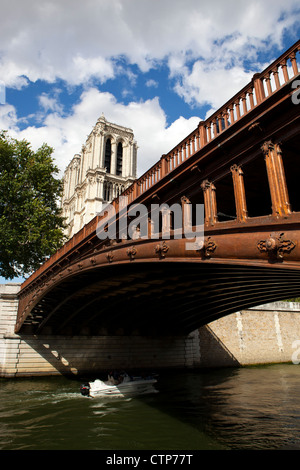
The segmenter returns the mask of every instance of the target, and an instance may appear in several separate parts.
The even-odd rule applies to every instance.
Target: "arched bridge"
[[[128,188],[121,196],[112,202],[112,215],[97,216],[70,240],[23,283],[19,296],[19,308],[15,331],[20,334],[28,332],[36,334],[145,334],[185,334],[213,320],[247,307],[300,295],[300,92],[299,61],[300,41],[299,41],[262,72],[254,75],[252,81],[205,121],[201,121],[196,129]],[[156,237],[150,236],[153,232],[152,208],[154,204],[180,207],[184,215],[191,206],[189,215],[193,231],[197,223],[195,207],[204,206],[204,237],[199,242],[188,246],[187,239],[179,235],[172,210],[162,211]],[[137,229],[147,222],[147,237],[137,230],[126,238],[120,228],[124,220],[132,221],[130,209],[138,204],[147,209],[139,220]],[[104,234],[115,234],[105,239]]]

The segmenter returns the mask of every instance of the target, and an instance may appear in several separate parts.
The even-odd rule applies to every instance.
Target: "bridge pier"
[[[60,375],[74,375],[95,374],[106,371],[111,368],[156,370],[187,369],[198,369],[208,367],[236,367],[250,364],[292,362],[299,348],[300,338],[300,303],[278,302],[245,310],[229,315],[200,328],[187,336],[167,336],[163,337],[129,336],[87,336],[18,335],[13,333],[17,314],[19,284],[0,285],[0,377],[18,377]]]

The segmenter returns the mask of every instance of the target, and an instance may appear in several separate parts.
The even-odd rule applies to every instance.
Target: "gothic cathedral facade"
[[[108,122],[102,114],[87,139],[80,154],[76,154],[67,167],[64,174],[64,188],[62,200],[62,207],[63,215],[66,219],[67,227],[66,231],[69,239],[75,234],[109,203],[136,180],[137,166],[137,144],[131,129]]]

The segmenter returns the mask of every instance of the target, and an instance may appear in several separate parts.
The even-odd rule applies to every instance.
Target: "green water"
[[[157,393],[129,399],[91,399],[81,396],[79,390],[81,381],[62,377],[22,379],[0,379],[0,450],[7,450],[163,450],[282,449],[300,449],[300,365],[274,365],[269,366],[161,374],[157,386]]]

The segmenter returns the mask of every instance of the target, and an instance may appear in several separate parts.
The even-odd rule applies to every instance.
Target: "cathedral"
[[[81,154],[76,154],[67,167],[64,174],[64,188],[62,200],[62,209],[67,225],[66,234],[70,238],[86,224],[109,203],[123,192],[136,179],[137,165],[137,144],[131,129],[108,122],[103,115],[98,120],[82,148]]]

